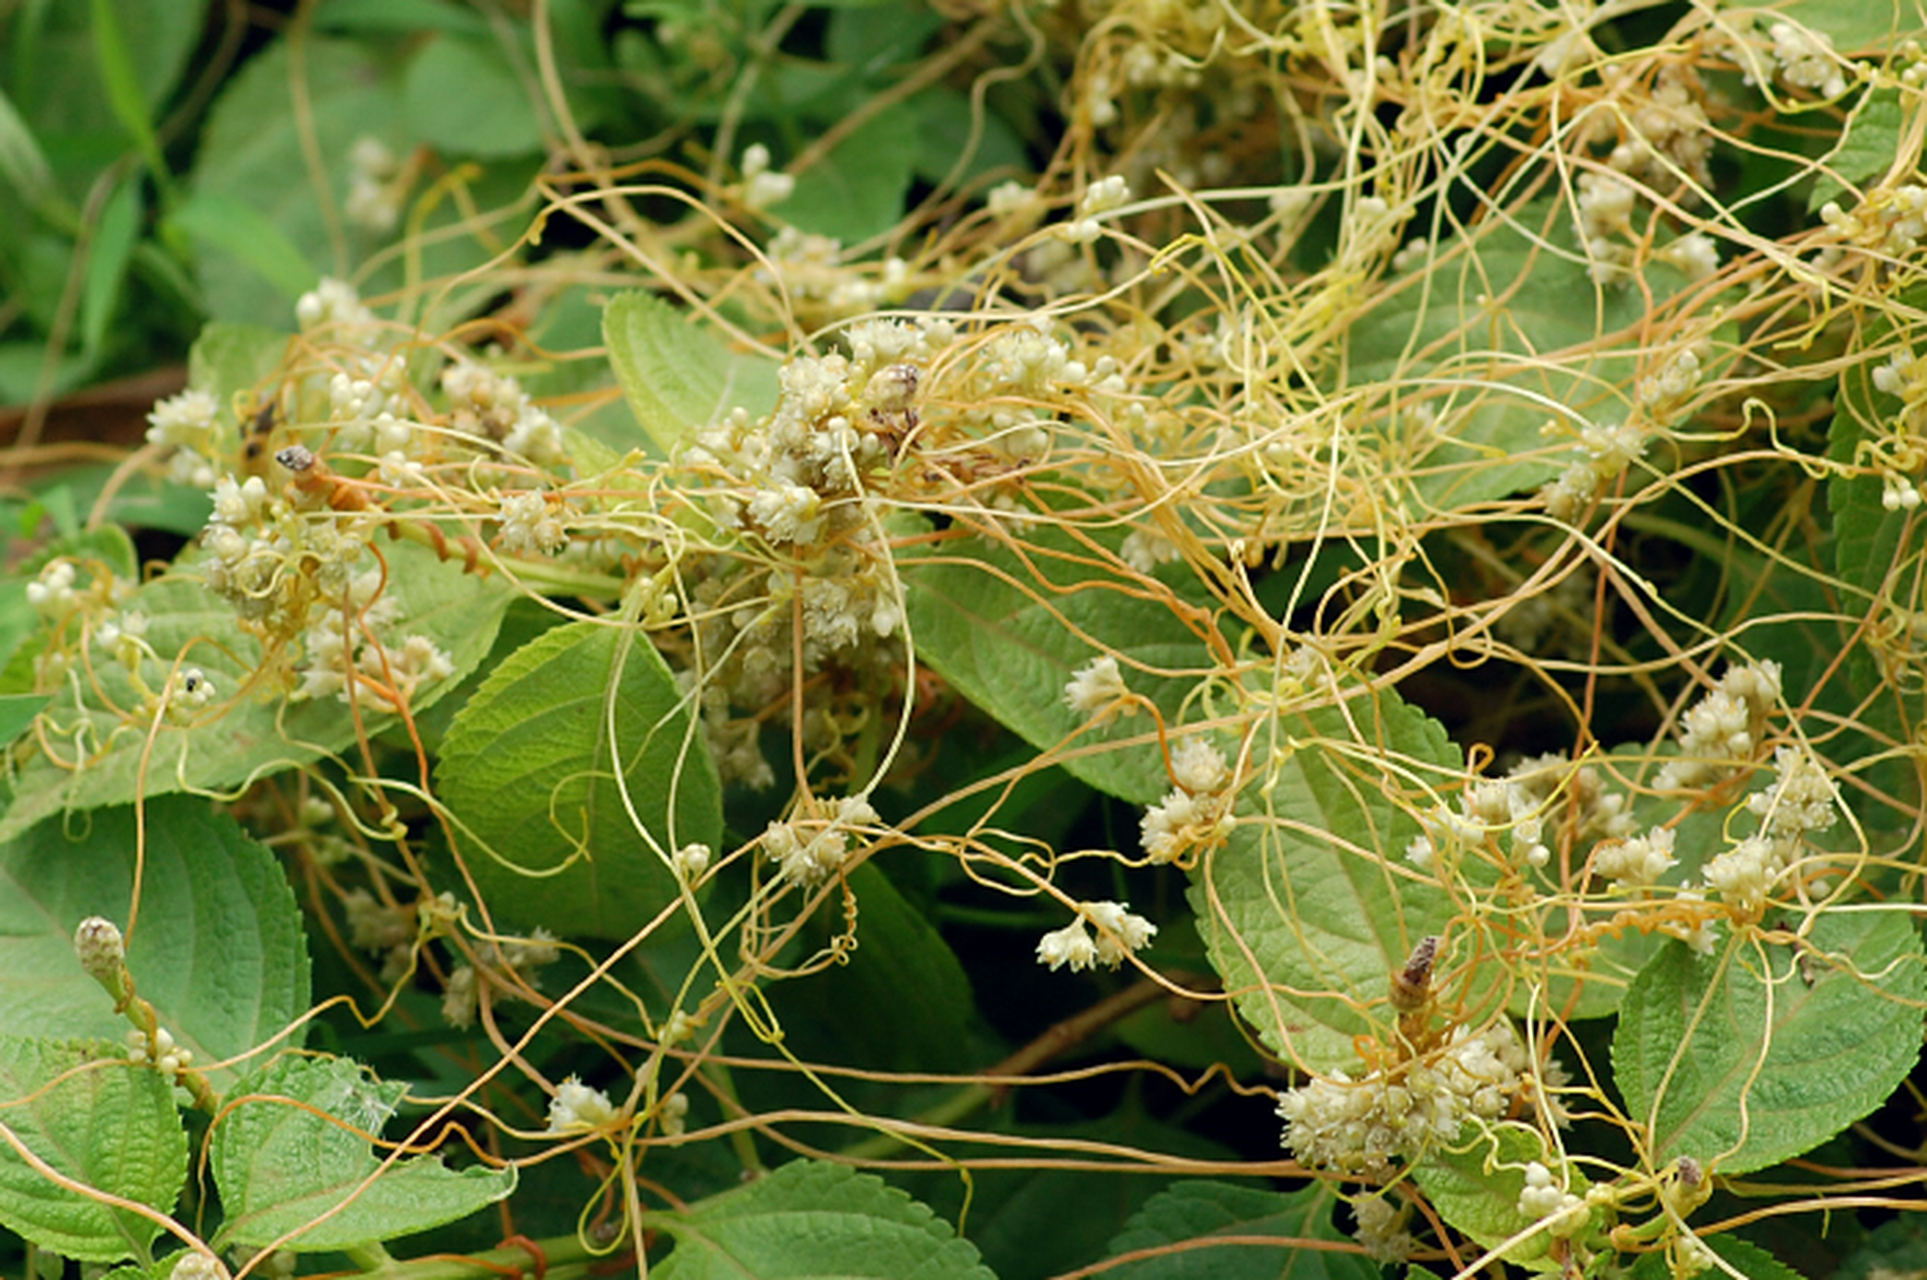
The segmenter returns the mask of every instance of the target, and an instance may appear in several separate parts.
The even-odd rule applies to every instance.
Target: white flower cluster
[[[58,619],[79,606],[80,598],[74,587],[77,577],[77,570],[73,561],[63,556],[49,561],[25,590],[26,601],[45,619]]]
[[[1373,1071],[1357,1081],[1341,1071],[1282,1093],[1276,1110],[1287,1123],[1283,1141],[1302,1165],[1356,1176],[1379,1178],[1391,1173],[1394,1160],[1412,1162],[1434,1143],[1454,1141],[1467,1121],[1500,1119],[1526,1088],[1537,1087],[1529,1058],[1509,1023],[1500,1022],[1478,1034],[1459,1026],[1445,1046],[1424,1058]]]
[[[398,179],[402,167],[387,145],[373,135],[363,135],[355,140],[349,150],[350,176],[349,190],[343,204],[343,216],[348,221],[375,234],[386,234],[396,227],[407,191],[407,181]]]
[[[1747,808],[1760,818],[1760,830],[1713,858],[1703,870],[1705,885],[1733,909],[1755,916],[1798,857],[1805,834],[1829,828],[1837,818],[1838,794],[1819,762],[1804,748],[1782,745],[1775,753],[1776,774],[1767,788],[1748,797]]]
[[[1604,487],[1620,477],[1643,453],[1647,443],[1645,433],[1629,422],[1608,425],[1588,424],[1581,429],[1578,444],[1587,457],[1570,465],[1559,479],[1548,484],[1541,493],[1549,513],[1560,519],[1571,519]]]
[[[1178,784],[1160,803],[1149,808],[1141,821],[1141,842],[1152,863],[1172,863],[1185,857],[1193,851],[1218,844],[1229,834],[1233,824],[1231,813],[1233,795],[1226,791],[1231,781],[1230,770],[1221,752],[1203,735],[1195,735],[1180,740],[1171,752],[1172,775]]]
[[[1079,201],[1076,219],[1060,228],[1060,235],[1073,243],[1089,243],[1097,239],[1101,232],[1098,216],[1124,205],[1131,197],[1129,182],[1122,175],[1111,175],[1092,184]]]
[[[571,1075],[560,1084],[550,1102],[547,1134],[552,1136],[601,1129],[617,1119],[616,1108],[606,1093],[581,1083],[578,1076]]]
[[[1830,37],[1823,33],[1808,30],[1786,21],[1778,21],[1767,31],[1774,44],[1773,55],[1781,80],[1790,87],[1811,90],[1828,99],[1838,98],[1847,91],[1847,82]]]
[[[553,418],[530,398],[516,379],[477,362],[459,359],[442,372],[441,384],[449,400],[450,424],[456,431],[499,444],[507,452],[539,466],[551,466],[565,459],[561,428]]]
[[[1577,206],[1580,240],[1590,259],[1589,276],[1595,283],[1606,285],[1622,283],[1629,279],[1635,256],[1632,235],[1631,217],[1636,204],[1637,190],[1632,181],[1621,173],[1588,170],[1578,177]]]
[[[1771,660],[1728,668],[1715,687],[1688,711],[1682,721],[1679,756],[1661,768],[1655,782],[1661,790],[1682,790],[1704,786],[1728,776],[1737,765],[1751,760],[1769,715],[1781,697],[1780,666]]]
[[[820,883],[836,873],[848,862],[850,835],[862,833],[857,829],[877,822],[879,816],[863,796],[850,796],[836,802],[834,815],[828,819],[797,817],[769,824],[761,841],[765,857],[778,864],[781,876],[796,885],[806,887]]]
[[[387,906],[366,889],[357,887],[342,895],[340,900],[348,927],[349,942],[353,947],[383,957],[382,980],[393,982],[406,972],[414,942],[418,936],[417,913],[412,906]]]
[[[1417,1241],[1406,1228],[1409,1215],[1405,1210],[1394,1207],[1383,1194],[1354,1201],[1351,1207],[1356,1223],[1355,1237],[1372,1260],[1383,1266],[1408,1260],[1417,1249]]]
[[[568,510],[562,502],[543,492],[525,491],[503,495],[497,516],[499,527],[498,544],[502,550],[514,553],[534,553],[553,555],[567,546],[569,536],[558,514]]]
[[[885,259],[875,279],[864,266],[842,263],[842,243],[837,239],[784,226],[770,242],[764,254],[770,266],[758,270],[755,277],[762,283],[781,286],[792,304],[809,313],[834,317],[849,317],[872,311],[913,288],[907,264],[894,256]]]
[[[1076,670],[1064,689],[1064,702],[1078,715],[1107,717],[1120,712],[1126,718],[1134,716],[1139,708],[1132,700],[1116,659],[1108,655],[1091,660]]]
[[[478,959],[492,973],[512,974],[528,984],[535,970],[555,962],[560,955],[555,936],[544,928],[536,927],[527,938],[488,940],[478,945]],[[443,996],[442,1011],[445,1020],[453,1027],[464,1029],[472,1025],[479,1005],[478,985],[483,978],[474,965],[462,962],[451,971]],[[497,977],[492,985],[507,993],[517,994],[516,984]]]
[[[1128,955],[1146,947],[1158,931],[1156,926],[1143,917],[1128,912],[1128,903],[1100,901],[1076,903],[1076,916],[1070,925],[1043,935],[1036,947],[1037,960],[1054,971],[1066,964],[1074,972],[1093,968],[1100,964],[1110,968],[1117,968]],[[1097,938],[1092,938],[1086,931],[1087,921],[1098,929]]]
[[[1675,417],[1686,400],[1699,385],[1703,373],[1699,354],[1690,347],[1675,354],[1658,373],[1640,380],[1637,386],[1637,394],[1641,407],[1655,422],[1665,425]]]
[[[687,1094],[676,1092],[662,1099],[658,1107],[657,1114],[662,1136],[673,1139],[682,1137],[686,1131],[690,1103]]]
[[[214,509],[200,539],[208,555],[199,566],[204,583],[233,606],[242,621],[273,637],[291,638],[305,628],[317,599],[339,599],[348,586],[354,564],[364,556],[369,531],[329,513],[310,518],[270,491],[257,477],[240,484],[227,475],[214,486]]]
[[[1657,827],[1640,836],[1600,845],[1593,854],[1593,869],[1601,876],[1615,883],[1618,888],[1629,890],[1650,887],[1668,870],[1678,864],[1674,854],[1676,830]]]
[[[302,682],[294,696],[303,700],[335,696],[347,702],[352,691],[392,701],[398,697],[404,704],[421,685],[447,680],[454,674],[453,660],[426,635],[409,634],[398,648],[380,642],[376,630],[394,621],[401,609],[394,595],[376,595],[384,586],[384,573],[377,566],[352,577],[345,589],[346,614],[340,606],[316,609],[304,636],[305,660]]]
[[[173,449],[169,464],[169,476],[174,482],[198,488],[208,488],[217,481],[212,459],[221,451],[218,442],[220,407],[212,393],[190,388],[156,403],[148,415],[147,441],[152,444]]]
[[[297,300],[296,311],[297,322],[303,334],[316,335],[324,332],[330,338],[353,345],[370,345],[379,333],[380,322],[373,312],[362,303],[356,290],[346,282],[325,276],[312,291],[304,294]]]
[[[416,448],[420,434],[410,419],[409,384],[405,359],[396,354],[369,352],[349,358],[357,372],[336,371],[328,380],[329,422],[336,428],[335,447],[345,450],[364,450],[384,455],[393,453],[408,457]]]
[[[700,842],[691,842],[676,850],[672,857],[672,865],[679,878],[686,883],[693,884],[699,881],[707,870],[713,857],[713,851],[708,844]]]
[[[1547,1229],[1553,1237],[1570,1238],[1590,1223],[1590,1211],[1584,1199],[1564,1189],[1547,1166],[1537,1160],[1528,1162],[1524,1171],[1524,1183],[1517,1206],[1521,1214],[1536,1221],[1552,1220]]]
[[[1557,800],[1560,815],[1571,815],[1571,838],[1575,844],[1591,839],[1617,839],[1631,833],[1634,824],[1624,795],[1607,791],[1597,770],[1590,766],[1575,767],[1559,755],[1544,755],[1519,761],[1502,779],[1477,779],[1462,796],[1458,813],[1442,802],[1418,817],[1424,833],[1410,841],[1404,855],[1415,866],[1428,872],[1436,865],[1438,851],[1479,845],[1495,833],[1508,832],[1513,859],[1526,866],[1543,867],[1551,860],[1544,819]]]
[[[152,1040],[140,1029],[130,1030],[125,1037],[135,1059],[149,1061],[170,1081],[178,1076],[181,1070],[191,1065],[194,1058],[192,1051],[184,1046],[179,1046],[166,1028],[158,1026]]]
[[[752,210],[763,210],[786,199],[794,192],[795,177],[779,170],[770,170],[771,156],[767,147],[760,143],[754,143],[745,149],[741,166],[744,181],[742,198],[745,205]]]
[[[1881,436],[1861,443],[1856,461],[1867,461],[1876,468],[1883,481],[1882,506],[1888,510],[1911,510],[1921,505],[1921,495],[1913,477],[1927,462],[1927,361],[1916,357],[1912,349],[1903,347],[1872,371],[1872,381],[1878,391],[1898,397],[1904,404],[1891,421],[1890,430]]]

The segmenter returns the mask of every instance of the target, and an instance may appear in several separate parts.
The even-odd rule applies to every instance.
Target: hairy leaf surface
[[[1352,1242],[1332,1224],[1336,1198],[1327,1187],[1311,1186],[1287,1194],[1221,1182],[1181,1181],[1150,1199],[1111,1242],[1110,1256],[1157,1250],[1153,1256],[1107,1268],[1104,1275],[1129,1280],[1379,1280],[1380,1267],[1359,1253],[1306,1246],[1310,1244],[1349,1246]],[[1271,1237],[1274,1243],[1252,1244],[1252,1237]],[[1239,1237],[1238,1242],[1220,1241],[1213,1237]]]
[[[688,842],[719,843],[722,823],[720,782],[701,731],[692,727],[682,693],[660,655],[639,628],[580,621],[553,629],[513,654],[488,678],[449,728],[437,774],[441,792],[460,824],[467,870],[497,918],[575,936],[625,938],[648,923],[678,895],[678,880],[665,859]]]
[[[1757,1170],[1807,1151],[1877,1106],[1913,1068],[1921,1048],[1922,948],[1912,923],[1898,912],[1818,915],[1803,943],[1778,943],[1739,936],[1713,956],[1701,956],[1678,942],[1669,943],[1636,979],[1626,998],[1613,1044],[1615,1075],[1633,1121],[1648,1126],[1655,1163],[1690,1155],[1708,1169],[1731,1175]]]
[[[93,1040],[38,1038],[0,1035],[0,1125],[56,1173],[94,1190],[171,1213],[186,1179],[187,1141],[168,1080],[150,1065],[130,1061],[121,1045]],[[152,1219],[58,1185],[28,1163],[9,1142],[0,1142],[0,1223],[40,1246],[80,1261],[107,1262],[144,1255],[164,1228]],[[28,1029],[34,1025],[0,1018],[9,1028]]]

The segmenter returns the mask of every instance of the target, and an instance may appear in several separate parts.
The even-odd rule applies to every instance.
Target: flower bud
[[[83,920],[75,931],[74,948],[82,968],[119,1001],[124,1000],[127,987],[124,938],[118,926],[104,917],[94,916]]]

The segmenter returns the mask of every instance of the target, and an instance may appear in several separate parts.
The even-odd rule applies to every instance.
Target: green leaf
[[[1459,911],[1439,882],[1419,875],[1401,856],[1421,827],[1389,798],[1407,785],[1373,761],[1393,755],[1403,768],[1454,775],[1462,768],[1460,754],[1441,726],[1388,690],[1352,696],[1343,714],[1333,707],[1281,718],[1277,736],[1281,754],[1270,775],[1246,790],[1230,840],[1195,871],[1189,897],[1213,963],[1240,1012],[1272,1050],[1304,1069],[1325,1072],[1355,1063],[1354,1036],[1371,1033],[1388,1042],[1394,1020],[1388,1004],[1389,975],[1404,966],[1421,937],[1444,934]],[[1452,992],[1451,1002],[1478,1008],[1486,987],[1501,980],[1495,964],[1475,966],[1468,980],[1478,989]],[[1440,971],[1452,964],[1449,938]]]
[[[1116,1280],[1280,1280],[1379,1280],[1379,1266],[1357,1252],[1348,1252],[1352,1242],[1332,1224],[1335,1197],[1329,1187],[1315,1184],[1287,1194],[1213,1181],[1183,1181],[1157,1194],[1132,1217],[1125,1230],[1112,1239],[1109,1256],[1157,1250],[1154,1256],[1106,1268],[1103,1274]],[[1274,1244],[1253,1244],[1253,1237],[1272,1237]],[[1213,1237],[1237,1237],[1219,1244]],[[1338,1251],[1317,1245],[1338,1245]]]
[[[1633,1121],[1646,1127],[1655,1166],[1689,1155],[1708,1169],[1731,1175],[1757,1170],[1807,1151],[1879,1105],[1912,1069],[1921,1047],[1922,949],[1913,925],[1901,914],[1829,912],[1816,917],[1803,947],[1737,936],[1716,956],[1700,956],[1678,942],[1668,944],[1636,979],[1623,1004],[1613,1046],[1615,1076]]]
[[[604,310],[603,333],[617,377],[636,420],[660,457],[669,457],[699,431],[738,405],[755,417],[767,412],[777,401],[779,363],[761,355],[735,352],[717,330],[682,314],[654,294],[638,290],[618,294]]]
[[[404,1085],[378,1082],[365,1068],[349,1059],[282,1057],[234,1087],[209,1135],[212,1165],[226,1214],[216,1245],[265,1246],[293,1233],[280,1247],[302,1252],[344,1249],[388,1240],[456,1220],[510,1195],[517,1183],[514,1167],[450,1169],[432,1154],[394,1160],[391,1148],[383,1147],[379,1158],[370,1148],[407,1090]]]
[[[927,1208],[873,1176],[828,1163],[797,1160],[739,1189],[708,1199],[682,1212],[645,1214],[647,1227],[669,1233],[676,1241],[674,1251],[650,1273],[661,1280],[730,1280],[746,1276],[790,1280],[817,1277],[936,1280],[995,1280],[974,1248]]]
[[[1567,1166],[1562,1180],[1557,1157],[1550,1155],[1542,1135],[1522,1125],[1506,1123],[1482,1132],[1469,1125],[1464,1132],[1471,1142],[1455,1149],[1435,1146],[1415,1165],[1414,1176],[1443,1219],[1485,1248],[1495,1248],[1534,1227],[1539,1220],[1522,1212],[1518,1203],[1525,1185],[1524,1170],[1527,1161],[1537,1161],[1554,1172],[1554,1184],[1583,1200],[1591,1184],[1575,1167]],[[1541,1229],[1528,1238],[1503,1250],[1504,1259],[1536,1271],[1560,1271],[1563,1264],[1552,1255],[1553,1236]]]
[[[301,917],[280,866],[266,848],[246,836],[232,819],[191,798],[169,797],[147,805],[144,839],[131,809],[98,810],[64,830],[61,822],[47,822],[0,848],[0,1026],[51,1036],[120,1038],[128,1027],[103,988],[81,970],[73,950],[73,932],[81,920],[97,914],[128,927],[127,963],[142,996],[155,1006],[161,1025],[192,1053],[219,1089],[238,1069],[217,1064],[255,1051],[292,1027],[310,1008],[309,962]],[[137,873],[141,892],[138,918],[130,911]]]
[[[1134,804],[1153,804],[1173,787],[1151,724],[1143,712],[1092,729],[1090,715],[1073,710],[1065,701],[1065,688],[1078,670],[1103,655],[1116,658],[1127,688],[1154,701],[1168,726],[1178,726],[1185,698],[1210,671],[1207,616],[1174,595],[1147,597],[1136,580],[1111,575],[1102,551],[1052,528],[1024,532],[1022,543],[980,534],[908,547],[899,554],[915,653],[980,708],[1037,748],[1064,752],[1055,761],[1080,780]]]
[[[206,253],[231,256],[273,286],[279,294],[290,301],[312,287],[320,275],[301,249],[264,213],[244,201],[221,192],[202,191],[177,205],[166,218],[168,226],[195,239]]]
[[[426,31],[445,31],[485,38],[489,33],[488,21],[483,15],[440,0],[331,0],[328,4],[315,10],[313,20],[316,30],[352,32],[415,33]]]
[[[312,281],[314,264],[333,261],[326,205],[344,199],[351,179],[350,150],[359,138],[370,135],[404,151],[393,130],[403,114],[400,98],[381,61],[362,47],[345,41],[311,37],[304,42],[300,84],[286,39],[247,61],[228,82],[209,115],[193,174],[194,196],[218,198],[212,207],[216,218],[237,203],[253,210],[252,224],[272,227],[272,248],[262,250],[242,241],[199,255],[196,268],[211,316],[218,319],[271,324],[287,320],[298,261]],[[424,258],[421,271],[438,275],[441,265]],[[320,171],[312,171],[305,156],[319,155]]]
[[[249,398],[281,367],[292,339],[287,332],[263,327],[214,321],[205,326],[191,348],[189,359],[189,386],[212,395],[224,410],[233,404],[238,393],[247,393]]]
[[[1814,214],[1825,204],[1847,193],[1849,184],[1857,186],[1886,174],[1894,163],[1903,124],[1903,114],[1897,87],[1875,89],[1863,97],[1854,111],[1839,142],[1823,161],[1823,169],[1808,196],[1807,211]]]
[[[142,212],[139,179],[132,176],[123,179],[109,198],[96,225],[84,281],[80,314],[83,345],[90,351],[101,348],[118,301],[124,277],[138,237]]]
[[[580,621],[550,630],[500,665],[456,718],[447,735],[437,773],[440,791],[464,834],[465,865],[487,905],[502,918],[575,936],[627,939],[677,898],[680,883],[665,858],[691,841],[717,845],[722,829],[720,782],[700,729],[691,725],[684,696],[658,652],[639,627]]]
[[[889,232],[903,215],[905,201],[919,153],[918,117],[908,111],[886,111],[853,130],[820,162],[797,174],[793,193],[776,208],[777,214],[800,230],[835,238],[850,246]]]
[[[1774,6],[1773,20],[1791,20],[1811,30],[1826,35],[1840,54],[1876,53],[1894,44],[1897,39],[1920,34],[1923,23],[1917,7],[1902,0],[1860,0],[1852,4],[1841,4],[1833,0],[1789,0]]]
[[[64,684],[46,714],[59,760],[39,750],[20,766],[19,800],[0,820],[1,840],[54,813],[129,802],[138,796],[223,787],[321,758],[394,721],[366,703],[359,727],[344,705],[333,698],[287,703],[251,685],[261,661],[261,643],[241,628],[230,605],[188,577],[168,577],[144,584],[122,607],[149,617],[147,639],[161,660],[143,667],[150,688],[160,686],[176,657],[210,676],[221,701],[190,726],[164,724],[150,736],[151,727],[130,711],[144,702],[124,671],[101,650],[92,658],[93,681]],[[412,708],[423,710],[448,692],[485,657],[514,589],[498,578],[479,579],[412,542],[382,546],[395,613],[378,631],[384,643],[397,647],[410,635],[424,635],[451,658],[454,675],[417,689]]]
[[[165,184],[169,174],[148,111],[148,106],[126,32],[121,25],[119,12],[112,0],[90,0],[90,16],[98,68],[114,114],[135,144],[156,181]]]
[[[940,1072],[957,1069],[959,1054],[968,1050],[977,1008],[969,979],[947,941],[873,863],[865,863],[849,874],[848,883],[857,904],[857,948],[846,962],[772,989],[767,997],[784,1029],[785,1043],[800,1059],[896,1072]],[[833,923],[816,916],[806,927],[810,947],[825,945]],[[903,1000],[903,992],[915,992],[915,999]]]
[[[1569,213],[1540,202],[1475,235],[1441,237],[1438,261],[1418,268],[1397,290],[1374,291],[1375,304],[1348,327],[1342,373],[1327,380],[1332,394],[1355,399],[1347,418],[1364,423],[1347,463],[1370,468],[1377,457],[1391,463],[1385,478],[1408,475],[1411,494],[1425,511],[1452,511],[1540,486],[1584,456],[1575,443],[1579,424],[1623,421],[1632,404],[1639,342],[1599,344],[1600,336],[1633,331],[1687,281],[1682,273],[1656,262],[1645,269],[1643,282],[1595,285],[1585,253],[1576,247]],[[1550,421],[1572,432],[1570,440],[1549,446],[1542,429]],[[1428,419],[1410,407],[1421,399],[1435,416]]]
[[[0,748],[10,744],[31,724],[33,719],[51,700],[45,695],[30,694],[0,695]],[[10,654],[0,655],[1,660]]]
[[[37,208],[58,197],[49,164],[32,130],[4,90],[0,88],[0,175],[29,208]]]
[[[536,106],[494,41],[444,33],[431,40],[412,60],[403,78],[402,101],[410,131],[427,143],[448,152],[483,157],[500,157],[540,151],[543,141]]]
[[[132,1063],[120,1045],[98,1041],[29,1038],[0,1035],[0,1123],[34,1156],[61,1175],[100,1192],[171,1213],[186,1181],[187,1142],[167,1079],[149,1065]],[[57,1185],[27,1162],[9,1142],[0,1142],[0,1223],[40,1246],[81,1261],[110,1262],[129,1257],[145,1257],[163,1228],[148,1217]]]

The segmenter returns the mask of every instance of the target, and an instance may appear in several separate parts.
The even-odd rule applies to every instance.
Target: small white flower
[[[1180,786],[1193,793],[1217,791],[1223,787],[1229,779],[1229,771],[1224,757],[1213,744],[1203,737],[1194,735],[1180,740],[1172,752],[1172,768],[1174,777]]]
[[[576,1076],[571,1075],[559,1085],[550,1103],[547,1135],[559,1135],[577,1131],[599,1129],[616,1119],[616,1110],[608,1096],[600,1090],[582,1084]]]
[[[673,859],[678,876],[689,884],[699,880],[707,869],[712,856],[712,851],[709,845],[699,842],[692,842],[677,850]]]
[[[1086,715],[1098,714],[1128,698],[1129,693],[1115,657],[1106,656],[1093,659],[1076,670],[1064,689],[1064,701],[1075,712]],[[1126,716],[1135,715],[1136,705],[1127,703],[1123,709]]]
[[[1038,943],[1036,951],[1038,960],[1054,971],[1067,964],[1073,972],[1093,968],[1098,960],[1097,947],[1087,933],[1084,920],[1080,917],[1064,928],[1044,934]]]

